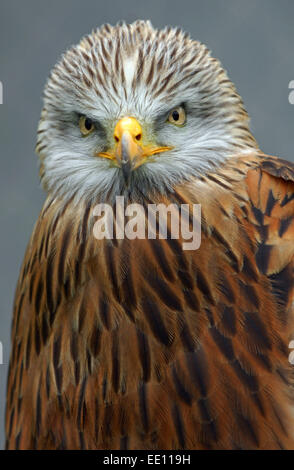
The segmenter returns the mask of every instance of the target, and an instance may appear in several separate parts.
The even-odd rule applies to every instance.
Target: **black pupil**
[[[89,130],[87,131],[91,130],[92,126],[92,122],[91,119],[87,118],[85,120],[85,126],[86,130]]]
[[[172,116],[174,121],[178,121],[179,119],[179,113],[176,109],[174,112],[173,110]]]

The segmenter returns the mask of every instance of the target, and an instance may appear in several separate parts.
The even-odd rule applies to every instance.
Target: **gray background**
[[[23,254],[35,221],[44,200],[44,195],[39,186],[37,158],[34,153],[36,129],[40,111],[42,90],[49,71],[64,50],[79,41],[80,37],[105,22],[114,23],[122,19],[131,22],[136,19],[150,19],[157,28],[167,24],[179,25],[194,37],[205,43],[222,62],[243,98],[250,115],[253,132],[263,151],[294,161],[293,141],[294,106],[288,103],[288,84],[294,77],[294,0],[288,0],[156,0],[103,0],[89,1],[73,0],[27,1],[0,0],[0,77],[4,90],[4,102],[0,107],[0,155],[1,159],[0,212],[1,259],[0,264],[0,336],[4,349],[4,365],[0,365],[0,448],[3,448],[4,438],[3,429],[7,367],[9,356],[9,342],[12,304],[14,291]]]

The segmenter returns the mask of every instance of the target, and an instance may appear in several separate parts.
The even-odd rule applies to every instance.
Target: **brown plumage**
[[[237,157],[189,187],[180,187],[169,197],[171,202],[201,203],[203,218],[202,242],[199,250],[183,252],[179,240],[123,240],[100,243],[91,236],[93,221],[91,207],[75,210],[49,198],[40,216],[27,251],[17,289],[14,313],[13,336],[14,346],[11,361],[8,391],[7,426],[8,448],[168,449],[217,448],[293,448],[293,420],[291,415],[293,374],[288,359],[288,343],[293,327],[293,293],[294,167],[287,162],[262,155],[257,157]]]
[[[252,149],[245,154],[240,151],[189,180],[185,179],[162,192],[151,189],[139,197],[138,190],[128,194],[129,200],[147,203],[202,204],[202,244],[197,251],[183,251],[181,239],[131,240],[126,239],[98,240],[93,237],[93,207],[102,199],[100,195],[78,200],[50,190],[27,249],[16,291],[12,335],[13,343],[7,393],[6,430],[7,449],[293,449],[293,371],[288,359],[288,345],[293,332],[294,250],[294,165]],[[254,138],[244,129],[244,140],[250,148]],[[41,167],[42,179],[47,168]]]

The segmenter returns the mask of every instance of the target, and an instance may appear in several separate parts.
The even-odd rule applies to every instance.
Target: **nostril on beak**
[[[137,141],[141,141],[142,139],[142,135],[143,134],[139,133],[135,136],[135,140]],[[114,139],[116,143],[119,143],[121,139],[116,135],[114,135]]]

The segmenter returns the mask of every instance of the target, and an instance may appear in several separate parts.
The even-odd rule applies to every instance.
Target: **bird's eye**
[[[180,126],[184,125],[186,121],[186,114],[184,108],[181,106],[176,108],[171,111],[168,117],[168,122],[169,122],[175,125]]]
[[[79,121],[79,125],[81,133],[85,136],[89,135],[94,129],[95,126],[94,125],[93,121],[89,118],[85,116],[81,116]]]

